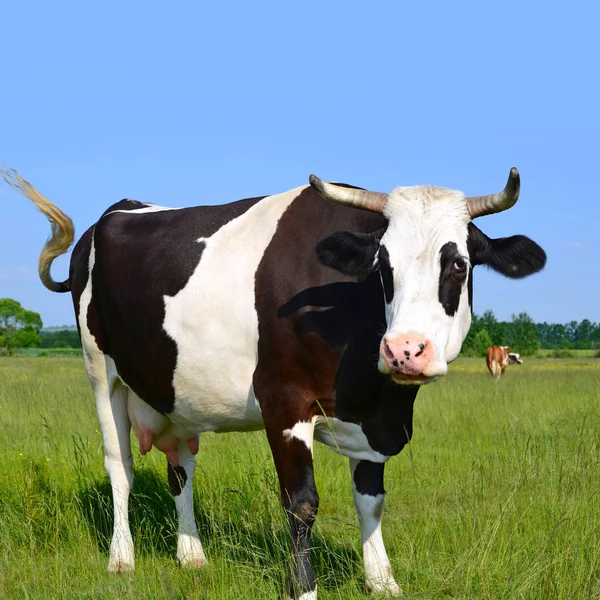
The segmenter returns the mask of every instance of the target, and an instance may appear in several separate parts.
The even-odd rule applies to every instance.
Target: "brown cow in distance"
[[[507,346],[497,346],[495,345],[487,348],[486,359],[487,366],[492,376],[499,378],[503,375],[509,363],[512,364],[522,364],[522,360],[519,354],[510,352],[510,348]]]

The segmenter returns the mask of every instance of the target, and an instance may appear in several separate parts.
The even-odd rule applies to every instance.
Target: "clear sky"
[[[469,196],[501,190],[512,165],[521,170],[521,200],[511,211],[479,219],[477,225],[492,237],[526,233],[548,252],[548,265],[543,273],[515,283],[480,268],[475,275],[475,313],[491,308],[501,320],[525,310],[537,321],[600,320],[599,230],[600,226],[599,4],[591,2],[408,2],[394,1],[210,2],[34,2],[23,0],[3,4],[0,25],[2,72],[0,79],[0,162],[13,168],[73,218],[79,235],[111,204],[124,196],[170,206],[218,203],[283,191],[307,182],[309,173],[385,192],[398,185],[433,184],[464,190]],[[50,228],[31,203],[2,183],[0,187],[0,297],[9,296],[41,314],[46,326],[75,322],[69,296],[47,292],[36,276],[37,257]],[[54,279],[67,278],[68,258],[54,262]]]

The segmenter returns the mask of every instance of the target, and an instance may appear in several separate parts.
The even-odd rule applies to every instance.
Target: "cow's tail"
[[[67,252],[74,239],[74,226],[72,220],[43,196],[29,183],[20,177],[15,170],[2,167],[2,176],[8,184],[31,200],[42,213],[47,216],[51,224],[51,235],[45,244],[41,252],[38,263],[38,271],[40,279],[45,287],[54,292],[70,292],[70,283],[68,279],[63,282],[54,281],[50,273],[51,265],[55,258]]]

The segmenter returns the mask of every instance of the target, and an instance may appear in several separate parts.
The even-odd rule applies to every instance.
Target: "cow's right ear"
[[[376,232],[372,234],[354,233],[342,231],[330,235],[319,242],[316,249],[318,260],[324,265],[332,268],[346,275],[359,277],[364,280],[376,266],[376,257],[379,247],[381,236]]]

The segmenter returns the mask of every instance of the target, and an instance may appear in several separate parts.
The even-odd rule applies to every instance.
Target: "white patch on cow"
[[[408,332],[413,332],[422,335],[433,344],[433,357],[423,374],[429,377],[447,374],[447,364],[456,358],[470,326],[471,316],[466,282],[463,287],[457,312],[454,316],[448,316],[439,300],[440,250],[448,242],[454,242],[459,252],[468,263],[469,256],[467,247],[468,225],[469,220],[464,193],[432,186],[398,187],[390,193],[383,211],[390,223],[381,241],[388,251],[394,275],[394,298],[390,304],[386,304],[387,338],[392,339]],[[387,372],[384,360],[380,356],[379,367],[382,372]]]
[[[313,443],[314,435],[315,417],[312,421],[307,421],[297,422],[292,428],[283,430],[282,435],[289,440],[293,438],[304,442],[307,447],[313,455]]]
[[[130,532],[128,514],[128,501],[133,479],[132,467],[133,463],[130,446],[130,424],[127,412],[127,389],[120,383],[114,362],[99,349],[87,323],[87,315],[92,296],[92,272],[95,262],[95,247],[92,238],[92,242],[88,266],[89,277],[80,299],[80,310],[77,316],[80,328],[86,370],[95,395],[97,412],[105,450],[105,466],[111,482],[113,499],[114,521],[113,536],[111,542],[108,570],[112,572],[120,572],[134,569],[134,553],[133,540]]]
[[[236,218],[227,223],[211,236],[203,239],[204,247],[200,262],[184,288],[174,296],[165,296],[165,320],[162,328],[177,344],[177,363],[173,380],[175,392],[175,409],[170,416],[173,421],[196,431],[209,431],[251,430],[263,427],[262,416],[252,388],[252,377],[257,363],[258,321],[255,305],[255,273],[283,213],[306,186],[281,194],[267,197]]]
[[[117,213],[138,214],[144,214],[168,211],[181,210],[181,208],[166,207],[149,203],[144,203],[144,207],[130,210],[122,209],[112,211],[103,216],[103,218],[111,214]]]
[[[377,463],[385,462],[390,458],[373,449],[370,445],[367,438],[360,425],[343,421],[334,417],[317,416],[315,420],[314,435],[314,439],[325,444],[337,452],[345,456],[358,460],[366,460]]]
[[[385,495],[381,494],[376,496],[362,494],[357,491],[354,481],[354,470],[358,461],[350,461],[353,484],[353,498],[360,525],[363,548],[363,554],[365,573],[365,584],[371,590],[394,597],[401,595],[401,589],[394,580],[388,556],[384,544],[381,529],[381,520]]]

